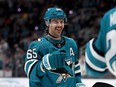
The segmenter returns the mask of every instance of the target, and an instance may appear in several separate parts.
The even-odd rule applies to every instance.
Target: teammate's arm
[[[104,76],[107,71],[106,63],[105,58],[105,52],[106,48],[105,50],[106,44],[105,42],[106,38],[106,26],[103,26],[107,24],[104,24],[104,21],[106,21],[104,17],[101,22],[100,29],[99,33],[97,38],[94,38],[89,41],[86,45],[85,55],[86,61],[86,71],[88,75],[96,77]]]

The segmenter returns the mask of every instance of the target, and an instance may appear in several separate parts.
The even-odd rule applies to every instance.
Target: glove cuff
[[[42,60],[43,68],[44,66],[47,70],[51,70],[51,67],[49,62],[49,58],[48,58],[50,54],[48,54],[44,56]]]
[[[42,72],[46,72],[46,68],[44,66],[42,62],[41,61],[40,68]]]

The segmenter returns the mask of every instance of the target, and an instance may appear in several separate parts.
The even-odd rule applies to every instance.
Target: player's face
[[[52,35],[56,37],[60,37],[62,32],[64,28],[64,19],[51,19],[49,26],[49,33]]]

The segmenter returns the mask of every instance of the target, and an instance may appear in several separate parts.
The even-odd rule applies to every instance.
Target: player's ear
[[[46,26],[48,27],[49,25],[48,21],[45,21]]]

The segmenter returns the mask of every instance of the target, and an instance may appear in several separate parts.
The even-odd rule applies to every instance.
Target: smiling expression
[[[51,20],[48,26],[49,30],[49,33],[55,37],[60,37],[64,28],[64,19],[51,19]]]

